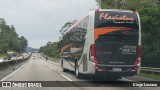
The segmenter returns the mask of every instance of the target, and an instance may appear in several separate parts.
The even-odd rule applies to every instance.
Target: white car
[[[0,63],[2,63],[4,59],[3,57],[0,57]]]
[[[17,57],[11,57],[11,60],[17,60]]]

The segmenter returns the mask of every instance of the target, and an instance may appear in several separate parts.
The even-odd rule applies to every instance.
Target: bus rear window
[[[131,13],[133,12],[123,12],[117,11],[119,12],[115,11],[98,11],[100,12],[95,12],[95,19],[94,28],[98,28],[109,27],[125,27],[134,29],[138,30],[139,28],[138,23],[138,19],[137,14]]]

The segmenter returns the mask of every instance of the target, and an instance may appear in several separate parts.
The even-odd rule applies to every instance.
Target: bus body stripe
[[[69,47],[73,45],[75,43],[70,43],[72,44],[69,44],[65,46],[61,49],[61,54]]]
[[[105,27],[103,28],[95,28],[94,31],[94,40],[97,40],[100,34],[101,35],[106,34],[114,31],[125,30],[131,30],[131,28],[121,27]]]

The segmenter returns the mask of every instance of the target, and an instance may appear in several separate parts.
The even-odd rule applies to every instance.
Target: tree
[[[13,51],[20,52],[24,52],[26,47],[28,44],[28,42],[26,38],[22,36],[20,38],[19,36],[16,32],[16,30],[14,26],[12,24],[11,26],[7,25],[6,21],[4,20],[6,19],[0,18],[0,49],[1,53],[6,53],[8,50]]]
[[[71,26],[77,22],[77,20],[73,20],[75,21],[65,23],[63,27],[61,28],[60,32],[63,36],[64,35],[65,31],[71,27]]]
[[[55,42],[51,43],[53,42],[48,42],[45,46],[41,47],[40,48],[40,52],[42,52],[48,56],[55,58],[59,58],[59,52],[60,54],[59,50],[60,51],[58,47],[58,42]]]
[[[26,38],[23,36],[22,35],[19,39],[19,43],[20,51],[23,52],[24,52],[27,46],[28,46],[28,42]]]

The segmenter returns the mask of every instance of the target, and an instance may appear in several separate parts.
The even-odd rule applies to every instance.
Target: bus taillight
[[[138,45],[137,58],[135,62],[135,64],[140,64],[141,60],[142,53],[142,49],[141,46]]]
[[[99,67],[96,65],[94,66],[95,70],[99,70]]]
[[[99,12],[98,8],[96,11],[95,9],[95,12]]]
[[[136,11],[132,11],[133,15],[134,14],[138,13]]]
[[[95,45],[93,43],[90,47],[90,61],[95,62],[93,63],[98,64],[99,63],[96,58],[95,49]]]
[[[134,69],[136,71],[140,68],[137,66],[135,66]]]

